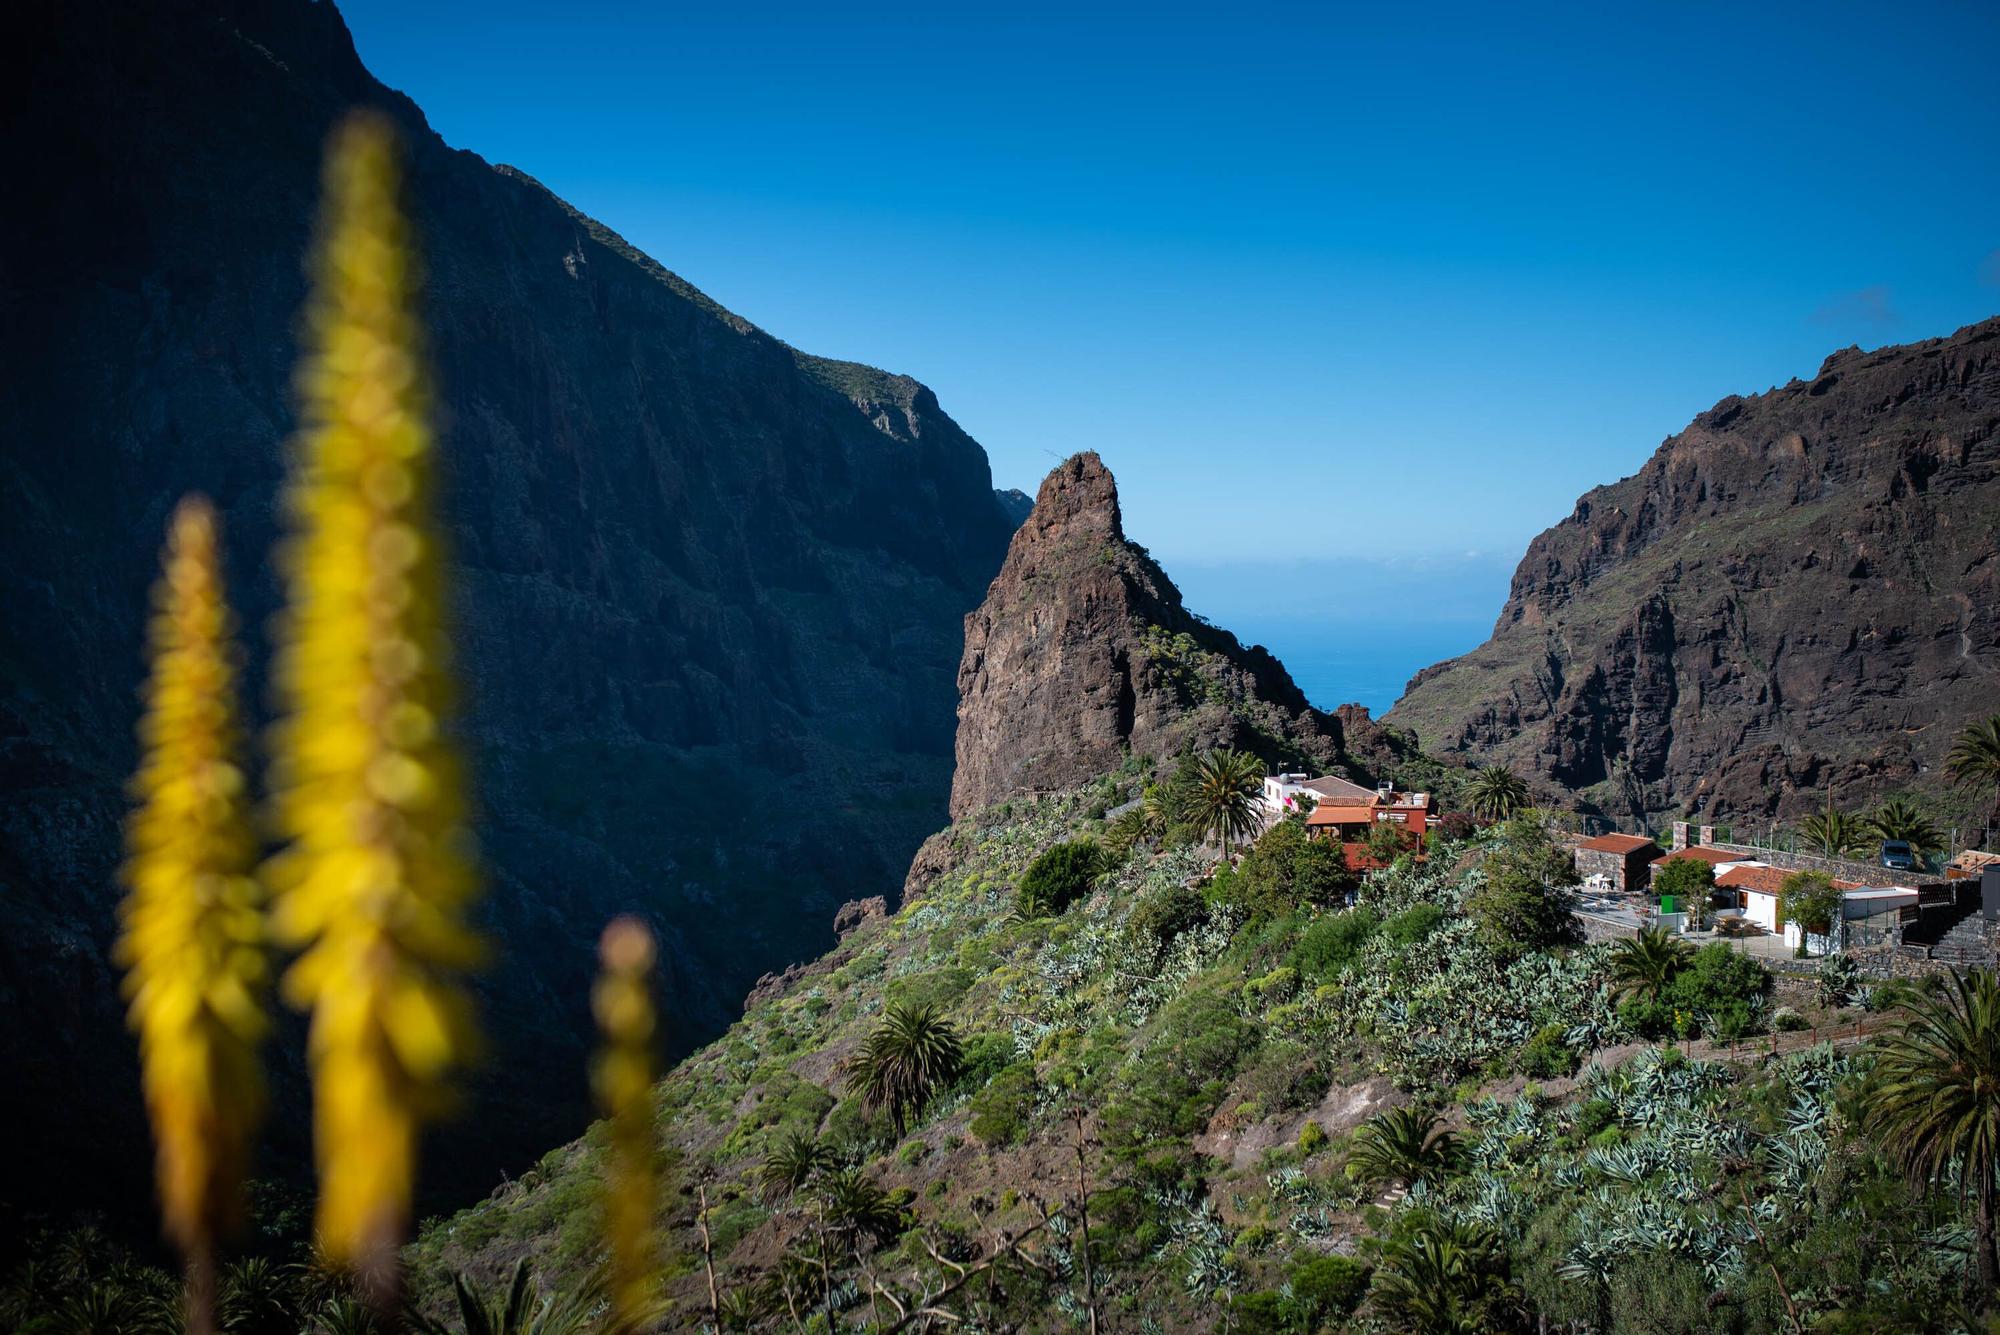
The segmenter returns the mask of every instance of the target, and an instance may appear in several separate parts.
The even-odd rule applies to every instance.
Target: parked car
[[[1881,844],[1879,859],[1880,867],[1905,871],[1919,871],[1918,861],[1912,847],[1907,841],[1889,840]]]

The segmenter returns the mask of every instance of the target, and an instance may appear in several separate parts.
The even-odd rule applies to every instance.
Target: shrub
[[[991,1078],[969,1101],[971,1117],[968,1129],[971,1135],[989,1147],[1005,1147],[1019,1142],[1027,1131],[1035,1106],[1037,1088],[1034,1067],[1031,1063],[1021,1062],[1005,1068]]]
[[[1342,1321],[1353,1314],[1367,1291],[1371,1273],[1364,1263],[1342,1256],[1318,1256],[1297,1264],[1289,1273],[1294,1318],[1300,1330],[1315,1331]]]
[[[1483,860],[1484,883],[1466,900],[1466,913],[1478,923],[1485,943],[1504,958],[1570,941],[1576,935],[1570,890],[1578,881],[1572,853],[1554,844],[1543,825],[1530,818],[1518,818],[1504,825],[1501,843]]]
[[[1573,1075],[1580,1063],[1579,1055],[1566,1044],[1563,1025],[1550,1024],[1537,1031],[1516,1053],[1515,1067],[1522,1074],[1539,1080]]]
[[[1436,904],[1420,903],[1390,918],[1382,927],[1383,935],[1399,948],[1408,948],[1429,937],[1445,921],[1445,911]]]
[[[1321,917],[1313,921],[1301,935],[1291,955],[1291,963],[1302,975],[1317,981],[1337,976],[1353,961],[1381,924],[1379,917],[1372,909],[1358,908],[1344,912]]]
[[[1037,857],[1020,879],[1016,889],[1016,909],[1023,918],[1040,918],[1060,915],[1088,892],[1104,866],[1104,854],[1091,840],[1076,840],[1054,845]]]
[[[984,1086],[996,1075],[1015,1061],[1015,1046],[1010,1036],[1000,1034],[986,1033],[974,1036],[966,1041],[963,1047],[960,1073],[958,1082],[961,1087],[975,1090]]]
[[[1260,916],[1285,914],[1301,906],[1325,906],[1344,902],[1347,892],[1356,884],[1356,877],[1346,869],[1344,855],[1336,842],[1310,838],[1300,822],[1282,821],[1262,836],[1242,861],[1235,895],[1250,913]]]
[[[1684,1018],[1676,1027],[1691,1034],[1706,1016],[1711,1036],[1734,1038],[1751,1030],[1758,1001],[1771,990],[1771,975],[1758,961],[1721,943],[1713,943],[1696,952],[1689,964],[1674,977],[1667,990],[1667,1002]]]
[[[1771,1022],[1774,1029],[1781,1032],[1794,1032],[1806,1029],[1808,1025],[1804,1018],[1793,1007],[1781,1005],[1772,1014]]]
[[[1318,1152],[1327,1145],[1329,1138],[1321,1125],[1316,1121],[1308,1120],[1300,1130],[1297,1143],[1300,1150],[1309,1156]]]
[[[1140,944],[1150,943],[1155,950],[1166,947],[1181,934],[1201,925],[1207,918],[1207,905],[1199,889],[1190,885],[1177,883],[1144,896],[1134,908],[1128,919],[1126,930]]]
[[[1246,1009],[1259,1012],[1272,1005],[1289,999],[1299,988],[1299,975],[1297,970],[1288,966],[1281,966],[1271,972],[1246,982],[1241,991]]]

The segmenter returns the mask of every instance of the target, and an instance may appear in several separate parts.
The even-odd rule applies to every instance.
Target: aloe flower
[[[334,1260],[357,1264],[378,1293],[393,1292],[396,1249],[408,1226],[420,1128],[448,1105],[448,1078],[475,1050],[473,1013],[456,977],[482,954],[464,918],[476,891],[456,760],[444,736],[449,704],[440,541],[429,514],[431,438],[410,241],[400,208],[393,138],[384,122],[364,114],[337,132],[326,172],[326,200],[310,329],[312,350],[301,377],[304,425],[288,500],[294,532],[282,555],[289,591],[275,670],[286,717],[274,731],[273,780],[277,822],[291,843],[268,867],[278,936],[303,951],[283,979],[287,999],[311,1010],[320,1244]]]

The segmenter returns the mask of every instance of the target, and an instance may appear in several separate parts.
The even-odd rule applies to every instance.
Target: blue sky
[[[1388,599],[1407,616],[1490,621],[1523,544],[1591,486],[1632,473],[1660,441],[1718,398],[1810,375],[1828,350],[1933,337],[2000,309],[2000,5],[1952,5],[1363,7],[1007,6],[464,4],[344,3],[362,57],[382,80],[413,95],[448,141],[526,170],[739,313],[800,347],[916,375],[990,452],[997,482],[1030,490],[1059,456],[1095,447],[1120,477],[1130,529],[1225,623],[1269,598],[1273,565],[1380,561],[1386,583],[1454,588],[1433,607]],[[1343,615],[1308,588],[1286,612]]]

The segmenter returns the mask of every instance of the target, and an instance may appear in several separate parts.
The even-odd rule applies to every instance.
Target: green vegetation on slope
[[[706,1320],[705,1227],[726,1326],[891,1329],[895,1306],[951,1287],[954,1266],[978,1268],[990,1283],[951,1291],[952,1308],[993,1328],[1153,1329],[1530,1329],[1540,1316],[1571,1330],[1781,1330],[1794,1307],[1826,1329],[1896,1329],[1967,1277],[1958,1203],[1912,1190],[1860,1125],[1866,1055],[1828,1047],[1740,1064],[1643,1046],[1637,1028],[1732,1037],[1825,1014],[1805,995],[1773,1009],[1770,978],[1745,956],[1672,958],[1661,972],[1666,1019],[1614,995],[1616,951],[1554,939],[1535,915],[1476,916],[1478,904],[1531,873],[1562,893],[1557,857],[1535,812],[1368,877],[1350,908],[1345,882],[1275,874],[1300,860],[1297,826],[1279,825],[1232,870],[1186,839],[1137,837],[1063,907],[1034,918],[1016,911],[1016,885],[1046,851],[1098,836],[1107,804],[1133,795],[1136,772],[1060,797],[995,809],[952,829],[951,865],[919,901],[855,934],[783,995],[756,1003],[729,1035],[686,1061],[658,1088],[677,1325]],[[491,1290],[524,1258],[542,1277],[579,1282],[599,1264],[594,1195],[604,1147],[594,1132],[467,1212],[429,1224],[409,1254],[417,1294],[441,1311],[455,1271]],[[905,1135],[847,1072],[897,1013],[945,1023],[961,1049],[911,1107]]]

